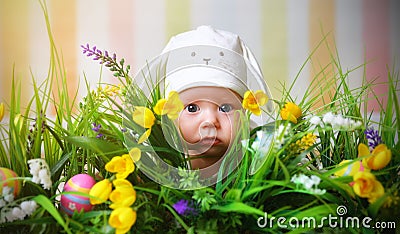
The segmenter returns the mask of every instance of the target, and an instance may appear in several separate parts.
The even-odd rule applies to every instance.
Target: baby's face
[[[226,153],[235,137],[239,123],[239,115],[238,110],[242,110],[242,98],[236,93],[227,88],[215,87],[196,87],[182,91],[179,96],[183,103],[185,108],[181,113],[177,121],[180,132],[188,148],[191,159],[198,158],[191,161],[192,169],[203,168],[210,166],[216,162]]]

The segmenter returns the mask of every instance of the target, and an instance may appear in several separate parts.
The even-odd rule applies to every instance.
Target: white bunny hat
[[[254,56],[242,40],[236,35],[230,32],[215,29],[209,26],[201,26],[194,30],[182,33],[172,37],[164,49],[162,54],[168,54],[167,74],[165,79],[166,93],[170,91],[174,90],[179,92],[193,87],[206,86],[223,87],[231,89],[243,97],[244,93],[249,89],[249,73],[263,80],[262,74],[258,64]],[[263,91],[270,92],[264,83]]]

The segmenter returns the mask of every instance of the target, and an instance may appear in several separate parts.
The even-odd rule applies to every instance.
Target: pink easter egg
[[[75,194],[61,194],[60,206],[61,210],[65,212],[66,214],[71,215],[76,211],[78,212],[82,211],[91,211],[94,206],[90,204],[90,200],[88,196],[82,196]],[[89,195],[90,190],[96,182],[90,175],[84,174],[77,174],[69,179],[64,186],[63,192],[81,192]]]
[[[9,187],[13,193],[15,198],[18,195],[21,189],[21,185],[20,180],[7,180],[13,178],[18,177],[18,176],[15,172],[10,169],[2,167],[0,167],[0,194],[2,194],[2,191],[3,187]]]

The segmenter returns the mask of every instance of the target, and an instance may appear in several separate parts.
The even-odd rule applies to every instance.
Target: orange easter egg
[[[0,167],[0,194],[2,193],[3,187],[10,187],[15,197],[18,195],[21,189],[21,185],[20,180],[12,180],[12,178],[15,178],[19,176],[16,173],[10,169],[2,167]]]

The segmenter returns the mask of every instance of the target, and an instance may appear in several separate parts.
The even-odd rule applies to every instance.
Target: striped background
[[[370,62],[365,72],[367,80],[376,79],[377,83],[387,81],[387,67],[391,68],[395,65],[399,69],[400,59],[400,34],[399,19],[400,1],[394,0],[214,0],[123,0],[116,1],[106,0],[58,0],[47,2],[53,32],[57,46],[62,53],[67,72],[67,76],[71,93],[79,89],[80,98],[85,94],[84,75],[94,85],[99,80],[101,66],[82,55],[80,45],[88,43],[117,53],[119,58],[125,58],[127,63],[131,64],[133,73],[137,72],[147,61],[158,54],[172,35],[206,24],[237,33],[252,49],[262,67],[267,82],[276,98],[280,98],[281,83],[291,83],[312,49],[327,35],[326,41],[333,51],[337,46],[342,68],[351,69],[367,61]],[[46,77],[49,61],[49,46],[43,14],[38,1],[14,0],[0,0],[0,101],[9,102],[11,78],[15,65],[15,76],[23,81],[22,99],[25,104],[32,92],[32,77],[40,83]],[[302,96],[310,81],[321,68],[328,65],[326,73],[332,72],[332,66],[328,66],[330,53],[324,44],[313,56],[313,62],[305,67],[299,77],[292,94],[296,96]],[[350,74],[352,86],[356,87],[361,84],[364,71],[360,69]],[[379,84],[373,91],[384,99],[387,87]],[[116,83],[109,72],[103,72],[103,81]],[[370,109],[379,109],[375,102],[371,102]]]

